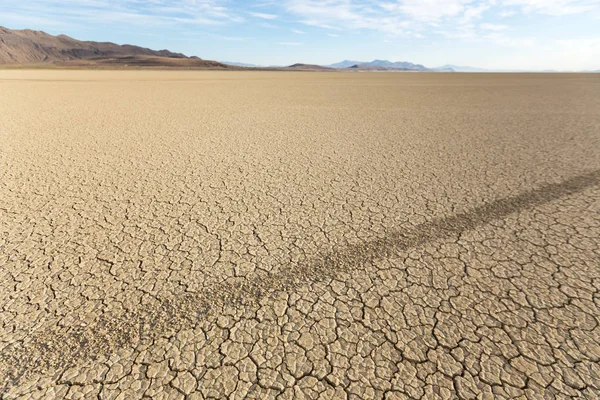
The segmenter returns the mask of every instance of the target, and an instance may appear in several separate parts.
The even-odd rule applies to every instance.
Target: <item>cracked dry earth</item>
[[[0,71],[0,397],[4,399],[164,399],[255,398],[259,399],[556,398],[599,398],[600,389],[600,75],[215,72]]]

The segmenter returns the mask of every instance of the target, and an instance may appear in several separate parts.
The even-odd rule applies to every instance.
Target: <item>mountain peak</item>
[[[214,61],[201,60],[197,57],[188,57],[184,54],[172,52],[168,50],[154,50],[129,44],[121,45],[109,42],[80,41],[63,34],[56,36],[43,32],[29,29],[19,30],[13,30],[0,26],[0,64],[23,64],[52,63],[64,65],[121,67],[122,66],[192,68],[202,69],[211,68],[223,69],[229,67]]]
[[[388,60],[376,59],[369,62],[345,60],[341,62],[332,64],[327,67],[336,68],[370,68],[374,69],[379,68],[383,68],[393,70],[395,69],[400,70],[406,70],[425,71],[429,69],[420,64],[416,64],[408,62],[393,62]]]

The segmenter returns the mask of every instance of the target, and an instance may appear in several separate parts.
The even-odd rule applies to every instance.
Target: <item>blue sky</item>
[[[468,65],[486,68],[507,68],[576,70],[600,69],[600,0],[277,0],[240,1],[236,0],[0,0],[0,25],[14,29],[30,28],[54,34],[64,33],[77,39],[111,41],[122,44],[127,43],[158,49],[164,48],[207,59],[245,62],[266,65],[285,65],[297,62],[327,64],[347,59],[363,61],[382,59],[420,63],[432,68],[445,64]]]

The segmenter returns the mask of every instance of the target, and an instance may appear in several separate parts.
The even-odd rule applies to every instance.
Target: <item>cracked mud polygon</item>
[[[168,399],[253,398],[260,399],[559,398],[599,398],[600,385],[600,77],[586,74],[488,74],[76,71],[0,71],[0,399]]]

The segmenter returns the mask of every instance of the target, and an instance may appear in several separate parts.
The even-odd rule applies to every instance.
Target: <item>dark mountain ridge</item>
[[[213,61],[205,60],[195,56],[189,57],[181,53],[177,53],[166,50],[153,50],[148,48],[127,44],[121,45],[110,42],[82,41],[63,35],[54,36],[44,32],[27,29],[23,30],[13,30],[0,26],[0,65],[42,65],[46,64],[64,67],[111,68],[126,68],[130,67],[149,68],[206,69],[240,69]]]
[[[81,41],[65,35],[54,36],[41,31],[29,30],[16,30],[0,27],[0,64],[32,64],[46,62],[60,62],[105,57],[134,56],[151,56],[184,59],[188,57],[180,53],[175,53],[168,50],[155,50],[127,44],[121,45],[109,42]]]
[[[327,67],[336,68],[348,68],[375,69],[380,69],[393,70],[393,69],[409,71],[411,70],[418,71],[427,71],[431,70],[420,64],[416,64],[409,62],[401,61],[393,62],[386,60],[374,60],[369,62],[345,60],[344,61],[337,63],[332,64]]]

